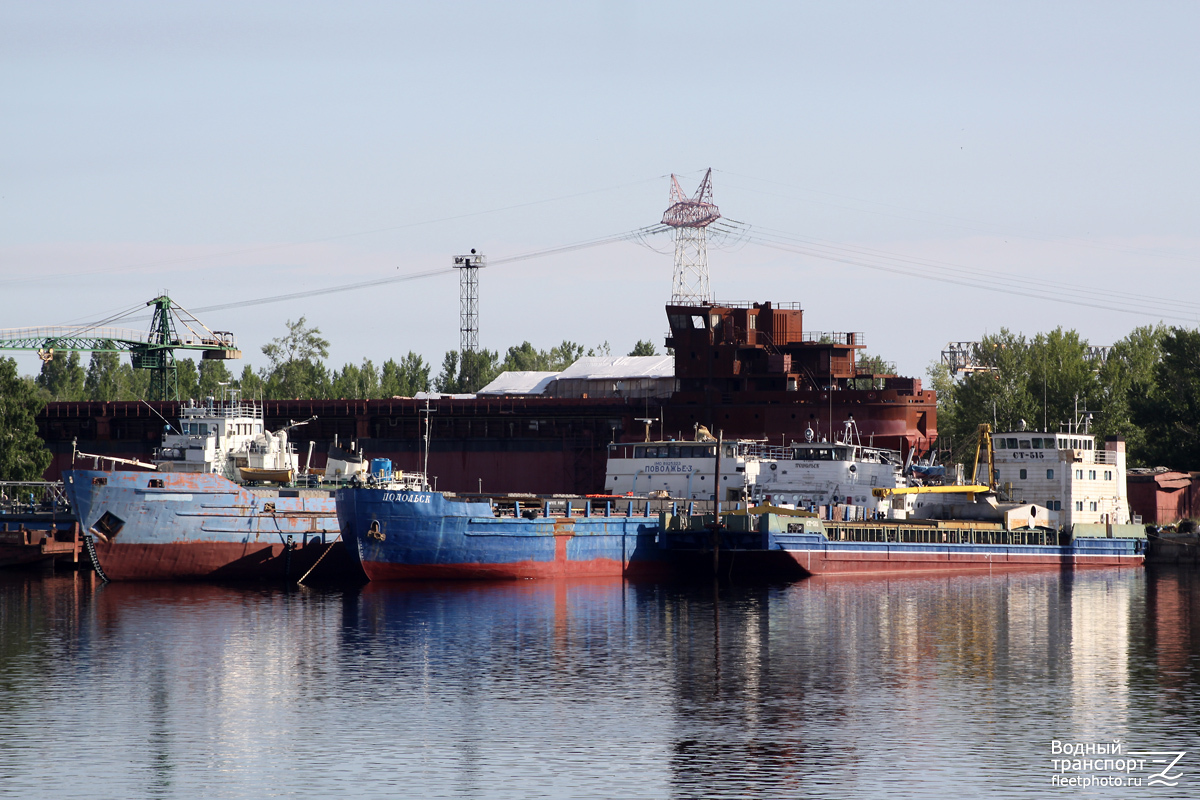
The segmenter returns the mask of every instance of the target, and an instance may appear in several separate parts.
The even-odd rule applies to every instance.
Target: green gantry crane
[[[0,330],[0,350],[34,350],[44,362],[52,360],[56,354],[75,351],[129,353],[133,368],[151,370],[150,400],[179,400],[175,349],[200,350],[204,359],[239,359],[242,355],[231,332],[213,331],[164,294],[144,304],[155,307],[149,332],[110,326],[120,319],[141,310],[145,306],[137,306],[93,325]]]

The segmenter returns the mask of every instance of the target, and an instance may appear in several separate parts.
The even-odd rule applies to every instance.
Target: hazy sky
[[[1193,3],[594,3],[14,2],[0,0],[0,328],[85,322],[140,304],[164,290],[192,309],[449,267],[452,255],[476,247],[495,261],[630,231],[660,220],[674,171],[690,193],[710,165],[722,214],[750,225],[749,237],[709,252],[716,299],[800,301],[808,329],[864,331],[869,349],[919,376],[949,340],[973,340],[1004,326],[1030,335],[1062,325],[1104,345],[1147,323],[1197,325],[1200,318],[1200,89],[1200,5]],[[626,352],[642,337],[662,347],[672,268],[671,241],[660,237],[650,247],[624,242],[490,267],[481,274],[481,346],[500,350],[525,339],[542,348],[566,339]],[[458,283],[453,273],[374,288],[197,314],[212,328],[235,332],[250,364],[264,365],[261,347],[302,314],[332,341],[330,366],[419,352],[436,365],[458,342]],[[37,357],[23,354],[22,371],[36,372]]]

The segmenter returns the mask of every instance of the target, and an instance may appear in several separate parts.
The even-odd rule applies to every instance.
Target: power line
[[[904,266],[873,263],[864,259],[833,254],[815,249],[774,241],[764,237],[752,237],[751,241],[762,246],[787,252],[815,257],[819,259],[891,273],[926,279],[996,293],[1013,295],[1027,299],[1031,297],[1030,288],[1008,287],[995,283],[986,283],[965,275],[960,277],[924,273]],[[1130,314],[1149,315],[1195,323],[1197,318],[1173,314],[1165,314],[1157,310],[1111,305],[1089,300],[1086,296],[1075,298],[1058,294],[1046,294],[1043,285],[1042,291],[1031,296],[1054,302]]]
[[[753,239],[759,230],[765,232],[765,239],[778,240],[813,248],[817,251],[875,259],[948,273],[952,275],[959,274],[990,282],[999,280],[1028,287],[1029,291],[1041,293],[1051,289],[1107,301],[1118,300],[1127,303],[1132,300],[1134,305],[1140,300],[1153,306],[1149,311],[1156,312],[1159,306],[1172,306],[1185,313],[1190,312],[1200,315],[1200,304],[1187,301],[1084,286],[1038,278],[1034,279],[1000,273],[994,269],[982,269],[954,263],[913,257],[870,248],[841,245],[808,238],[768,228],[751,228],[747,235]]]
[[[722,174],[773,185],[799,192],[810,193],[902,212],[898,213],[835,204],[818,200],[806,200],[802,201],[844,210],[916,222],[928,223],[980,233],[1002,236],[1007,238],[1056,244],[1063,243],[1085,248],[1096,249],[1195,263],[1200,262],[1200,258],[1179,253],[1166,252],[1159,250],[1107,244],[1070,237],[1053,238],[1009,233],[990,223],[934,212],[924,212],[890,204],[793,185],[773,180],[716,169]],[[744,191],[778,197],[789,196],[744,186],[739,186]]]
[[[293,300],[404,282],[455,272],[454,267],[447,267],[315,289],[199,307],[194,309],[194,313],[205,313]],[[623,241],[629,241],[666,230],[666,226],[654,225],[635,230],[562,246],[492,260],[490,264],[494,266],[562,254]],[[133,319],[147,319],[150,317],[136,317]]]
[[[406,229],[439,223],[455,221],[568,200],[595,194],[637,186],[667,177],[660,175],[618,185],[593,189],[575,193],[472,212],[359,231],[336,234],[314,239],[236,249],[213,253],[120,266],[68,272],[0,279],[0,285],[28,283],[91,275],[115,273],[192,263],[238,255],[266,252]]]

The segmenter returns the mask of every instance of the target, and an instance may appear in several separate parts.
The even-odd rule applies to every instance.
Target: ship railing
[[[744,444],[742,452],[745,456],[762,460],[772,460],[777,461],[793,459],[793,448],[789,446],[770,445],[758,444]]]
[[[764,304],[760,302],[759,303],[747,301],[735,301],[731,302],[714,302],[712,306],[718,308],[743,309],[751,309],[756,307],[763,308]],[[771,309],[788,310],[803,310],[801,302],[771,302]]]
[[[854,346],[865,346],[865,334],[861,332],[806,331],[802,332],[802,341],[812,343],[844,344]]]
[[[1061,543],[1057,531],[1041,528],[1007,530],[997,524],[978,524],[968,527],[957,527],[950,523],[931,523],[914,525],[901,523],[881,523],[877,521],[848,522],[824,521],[825,536],[832,541],[919,544],[970,545],[1057,545]]]
[[[668,498],[647,497],[603,496],[540,497],[529,495],[521,497],[490,496],[486,499],[491,503],[494,515],[501,518],[514,518],[523,517],[528,519],[605,517],[626,518],[656,518],[662,513],[682,513],[680,509],[699,506],[711,507],[711,503],[691,502]]]

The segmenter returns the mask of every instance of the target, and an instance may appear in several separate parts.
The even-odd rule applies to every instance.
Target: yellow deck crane
[[[967,485],[952,485],[882,488],[872,489],[872,495],[879,498],[885,498],[895,495],[918,494],[966,494],[968,503],[974,503],[976,494],[996,492],[996,474],[990,424],[978,425],[976,449],[971,478],[974,483]],[[986,484],[977,483],[980,457],[985,449],[988,475]]]
[[[44,361],[51,361],[56,354],[67,352],[100,352],[129,353],[133,368],[151,370],[149,400],[179,400],[175,350],[199,350],[203,359],[239,359],[242,355],[231,332],[211,330],[190,313],[163,295],[93,325],[32,328],[0,330],[0,350],[33,350]],[[113,323],[142,310],[146,305],[155,307],[149,332],[125,328],[111,327]]]

